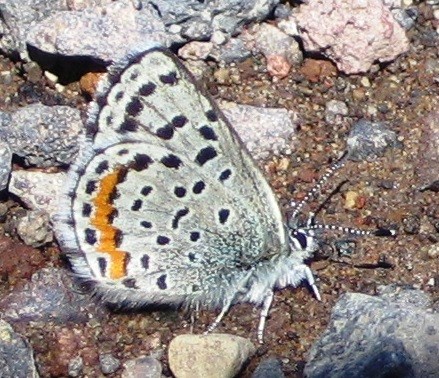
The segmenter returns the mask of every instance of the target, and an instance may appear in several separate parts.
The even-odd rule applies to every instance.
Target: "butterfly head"
[[[296,228],[292,229],[288,229],[288,233],[290,249],[293,253],[295,252],[299,252],[303,254],[305,258],[310,256],[317,251],[318,247],[318,243],[316,237],[315,239],[315,234],[314,230],[310,230],[305,228]]]

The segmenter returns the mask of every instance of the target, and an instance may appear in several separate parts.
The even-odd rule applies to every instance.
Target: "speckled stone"
[[[311,349],[308,361],[305,368],[305,376],[310,378],[337,377],[414,377],[435,377],[439,368],[439,326],[439,314],[432,312],[429,306],[429,297],[420,291],[392,285],[385,287],[379,287],[379,297],[373,297],[365,294],[349,293],[343,295],[333,309],[330,322],[327,329]]]
[[[179,335],[170,342],[168,354],[170,367],[175,376],[181,378],[205,377],[216,378],[230,378],[235,376],[240,370],[243,364],[249,357],[255,353],[256,349],[250,341],[242,337],[226,334],[191,335]]]

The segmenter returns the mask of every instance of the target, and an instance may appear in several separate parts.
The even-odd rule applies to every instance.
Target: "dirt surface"
[[[290,199],[300,199],[313,183],[345,149],[347,135],[353,122],[361,118],[386,122],[397,135],[402,147],[389,150],[384,156],[371,162],[349,162],[331,181],[320,199],[325,198],[341,181],[348,180],[330,199],[318,216],[320,222],[366,229],[381,226],[398,228],[397,238],[366,237],[357,239],[353,254],[340,256],[331,249],[331,242],[345,236],[321,237],[327,244],[310,263],[322,296],[322,302],[318,302],[307,288],[287,289],[277,293],[267,325],[264,343],[241,375],[247,378],[262,359],[272,355],[282,359],[285,375],[300,378],[309,348],[325,329],[333,306],[342,293],[354,291],[373,295],[379,285],[395,284],[415,286],[429,293],[435,303],[439,297],[439,257],[429,252],[439,240],[439,193],[421,190],[417,172],[424,147],[421,143],[426,116],[439,108],[439,62],[437,39],[430,37],[433,31],[427,15],[421,13],[419,27],[410,32],[411,51],[396,61],[365,75],[343,76],[329,63],[311,59],[300,67],[295,67],[287,78],[276,82],[266,74],[264,60],[255,58],[226,68],[231,78],[229,85],[218,85],[212,77],[218,67],[212,65],[212,75],[204,80],[215,97],[255,106],[282,107],[297,111],[301,120],[296,139],[292,141],[293,156],[274,157],[264,165],[266,175],[285,209]],[[190,332],[190,319],[185,313],[156,311],[151,313],[107,313],[102,320],[92,320],[86,325],[71,324],[55,325],[22,324],[14,328],[25,336],[33,347],[41,376],[66,376],[67,363],[79,353],[84,357],[84,374],[90,377],[100,376],[98,354],[109,352],[123,362],[131,358],[163,350],[164,375],[171,375],[166,360],[166,346],[175,335]],[[58,93],[52,84],[38,72],[31,76],[20,63],[0,57],[0,71],[11,71],[10,79],[0,79],[0,109],[7,112],[38,100],[46,104],[66,104],[84,108],[86,101],[79,91],[78,82],[68,84],[63,93]],[[238,305],[233,307],[218,330],[252,338],[255,344],[259,310],[249,305]],[[38,264],[31,260],[22,277],[14,273],[12,281],[2,276],[0,296],[29,279],[29,271],[45,266],[65,266],[55,244],[31,254],[38,254]],[[328,125],[325,121],[325,104],[332,99],[344,101],[350,110],[348,116],[338,124]],[[7,220],[19,206],[14,200],[3,198],[9,209],[3,220],[2,233],[18,242],[13,230],[7,228]],[[201,333],[217,314],[203,311],[194,325],[194,332]],[[354,206],[347,206],[346,194],[353,191],[356,199]],[[310,208],[315,209],[321,201],[315,201]],[[119,370],[112,377],[121,376]]]

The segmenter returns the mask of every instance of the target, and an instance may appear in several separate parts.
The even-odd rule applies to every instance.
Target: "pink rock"
[[[384,62],[390,61],[408,50],[409,42],[402,28],[393,17],[389,9],[383,5],[382,0],[310,0],[307,4],[303,4],[295,16],[306,51],[320,52],[335,62],[339,70],[349,74],[358,73],[368,71],[375,61]]]
[[[290,70],[292,65],[301,63],[303,58],[299,45],[294,38],[288,35],[275,26],[268,24],[262,24],[260,25],[256,25],[251,31],[253,34],[252,38],[254,39],[254,48],[265,56],[267,60],[267,70],[270,75],[279,78],[283,78],[287,76]]]
[[[271,55],[267,57],[267,70],[270,75],[281,79],[287,76],[291,68],[291,66],[288,62],[285,57],[277,55]]]
[[[209,55],[212,51],[213,47],[213,43],[209,42],[192,41],[179,49],[178,54],[180,57],[186,60],[206,60]]]

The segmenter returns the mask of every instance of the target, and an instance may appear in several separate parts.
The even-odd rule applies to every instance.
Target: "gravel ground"
[[[410,52],[396,61],[365,75],[342,76],[329,62],[311,60],[293,70],[287,78],[275,82],[266,74],[264,60],[251,59],[221,70],[230,79],[228,84],[218,85],[211,76],[204,81],[214,97],[256,106],[281,107],[298,111],[301,121],[291,156],[275,157],[264,163],[265,173],[285,208],[290,199],[300,199],[328,165],[345,149],[347,136],[352,123],[362,118],[386,122],[398,135],[401,147],[388,150],[385,156],[370,162],[349,162],[332,180],[322,195],[323,199],[344,180],[348,180],[330,199],[318,216],[323,223],[365,228],[380,226],[395,227],[399,230],[396,238],[361,238],[356,240],[355,252],[348,256],[339,256],[331,252],[331,243],[338,236],[328,237],[326,246],[311,262],[323,300],[318,303],[307,288],[286,289],[276,294],[266,331],[266,341],[241,375],[248,378],[262,358],[273,355],[281,358],[285,375],[300,378],[309,348],[326,327],[332,307],[342,293],[350,291],[374,294],[378,285],[397,284],[415,286],[430,294],[435,303],[439,297],[439,257],[431,252],[438,239],[439,209],[439,192],[421,191],[417,173],[423,151],[421,140],[426,117],[439,107],[439,56],[436,37],[432,37],[431,25],[422,23],[408,34],[412,42]],[[66,340],[75,340],[65,343],[87,351],[84,372],[89,377],[100,376],[98,357],[99,353],[110,352],[122,362],[152,350],[164,348],[175,335],[190,332],[190,318],[182,312],[159,311],[150,313],[111,313],[86,324],[37,325],[32,323],[18,325],[14,328],[28,339],[34,350],[41,376],[61,376],[66,374],[67,362],[74,357],[76,349],[69,350],[58,348]],[[7,111],[38,101],[48,104],[61,104],[85,108],[86,100],[80,94],[78,81],[68,84],[64,93],[58,93],[50,82],[38,73],[23,75],[23,65],[0,56],[0,71],[11,73],[0,76],[0,110]],[[238,305],[233,307],[218,330],[255,339],[259,311],[248,305]],[[67,267],[55,243],[38,251],[39,260],[28,270],[1,282],[0,296],[27,281],[31,273],[45,266]],[[349,110],[348,115],[338,124],[325,123],[325,105],[331,99],[345,102]],[[22,210],[13,198],[3,198],[7,210],[3,216],[2,233],[17,239],[7,222]],[[201,333],[216,315],[211,312],[202,312],[194,325],[194,332]],[[349,191],[358,195],[354,206],[347,208],[346,195]],[[162,358],[165,376],[170,374],[165,352]],[[319,74],[313,74],[319,65],[327,67]],[[220,68],[212,65],[212,75]],[[310,205],[313,210],[318,206],[317,202]],[[121,376],[119,371],[112,376]]]

